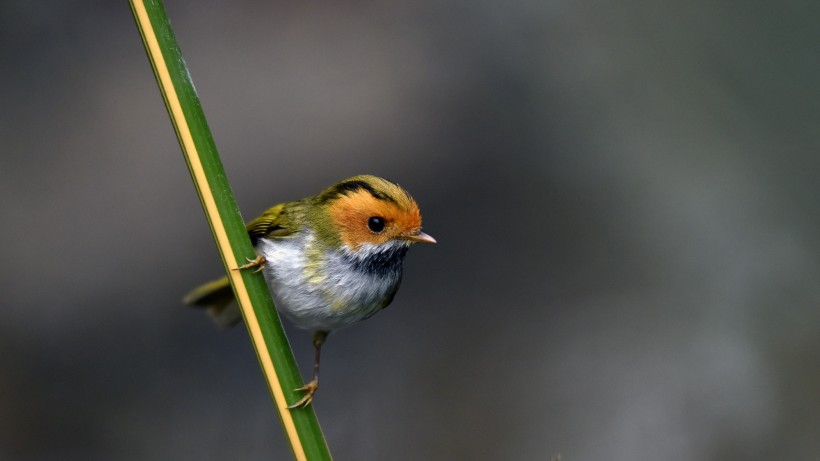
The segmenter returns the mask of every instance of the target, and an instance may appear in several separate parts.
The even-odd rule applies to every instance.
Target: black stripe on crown
[[[341,195],[346,195],[360,190],[364,190],[371,194],[374,198],[388,202],[397,203],[395,199],[389,195],[376,190],[370,183],[362,180],[352,180],[343,182],[336,185],[326,192],[323,197],[323,201],[328,201]]]

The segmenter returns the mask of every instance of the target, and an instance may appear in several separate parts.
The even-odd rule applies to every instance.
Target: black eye
[[[375,216],[368,219],[368,226],[371,231],[375,233],[379,233],[383,231],[385,226],[385,220],[381,217]]]

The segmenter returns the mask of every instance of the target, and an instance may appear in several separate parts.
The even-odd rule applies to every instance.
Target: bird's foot
[[[287,407],[289,409],[304,408],[310,405],[316,392],[318,388],[318,380],[314,379],[306,384],[302,387],[295,389],[295,391],[302,391],[306,394],[299,400],[295,403]]]
[[[254,273],[262,271],[266,265],[266,259],[263,255],[259,255],[254,259],[246,258],[248,262],[238,267],[236,270],[242,270],[257,267]]]

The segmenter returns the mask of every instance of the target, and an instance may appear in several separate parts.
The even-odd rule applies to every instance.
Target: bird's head
[[[419,242],[436,243],[435,239],[421,231],[422,220],[419,208],[414,199],[399,185],[378,177],[369,175],[362,175],[347,179],[330,187],[317,196],[317,205],[324,210],[327,225],[323,226],[339,244],[354,252],[365,246],[371,249],[404,246]]]

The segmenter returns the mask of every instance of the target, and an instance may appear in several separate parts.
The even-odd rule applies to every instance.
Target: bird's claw
[[[295,403],[287,407],[289,409],[304,408],[311,404],[314,396],[318,388],[318,380],[314,379],[303,386],[299,388],[295,389],[295,391],[302,391],[306,394],[299,400]]]
[[[257,267],[257,269],[253,272],[256,273],[260,272],[265,268],[266,264],[266,259],[263,255],[258,255],[255,259],[245,258],[248,262],[236,268],[236,270],[242,270]]]

